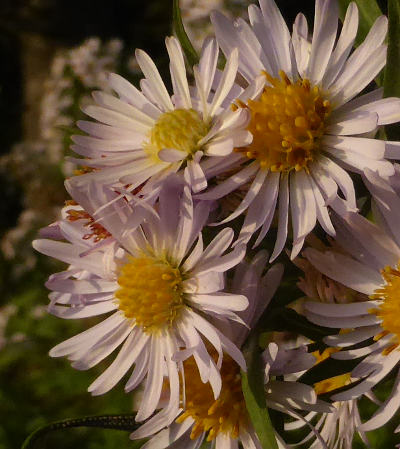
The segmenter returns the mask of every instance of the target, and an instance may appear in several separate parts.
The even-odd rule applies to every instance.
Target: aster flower
[[[296,430],[305,427],[307,422],[315,422],[315,429],[326,443],[328,449],[352,449],[354,436],[357,432],[365,444],[369,444],[364,431],[359,430],[361,422],[358,406],[358,398],[347,401],[337,401],[332,404],[333,408],[329,413],[319,413],[312,411],[302,419],[298,419],[289,423],[285,423],[285,431]],[[317,395],[326,394],[350,384],[353,380],[350,373],[345,373],[333,377],[322,380],[314,384],[314,389]],[[327,359],[332,354],[341,350],[337,348],[328,348],[321,352],[319,351],[312,353],[316,359],[315,365]],[[300,446],[313,441],[309,448],[314,449],[320,448],[320,441],[315,439],[316,431],[312,431],[295,446]],[[369,398],[376,402],[375,396],[369,394]]]
[[[140,197],[145,197],[159,191],[168,175],[183,169],[188,173],[191,189],[196,193],[207,186],[207,176],[202,162],[208,162],[208,169],[232,153],[234,147],[239,147],[251,143],[251,135],[245,128],[249,119],[249,111],[241,110],[233,111],[226,100],[228,93],[233,90],[245,101],[259,92],[254,87],[263,88],[257,83],[245,91],[234,84],[237,73],[238,54],[236,49],[229,55],[223,72],[216,70],[219,50],[215,40],[209,38],[204,42],[199,65],[194,67],[195,86],[189,87],[182,50],[176,38],[168,37],[165,41],[169,56],[171,77],[174,95],[170,96],[153,61],[143,50],[136,50],[136,59],[145,76],[141,81],[139,90],[118,74],[110,74],[108,80],[109,88],[116,92],[117,96],[102,92],[94,92],[93,97],[96,104],[85,107],[84,112],[98,122],[80,121],[77,126],[89,135],[72,137],[75,143],[71,148],[85,159],[71,159],[76,163],[88,168],[90,172],[73,178],[72,182],[83,187],[93,181],[109,186],[120,192],[140,192]]]
[[[215,449],[238,448],[240,443],[244,449],[255,449],[261,447],[247,412],[241,384],[240,369],[229,356],[224,356],[221,368],[222,387],[220,397],[215,401],[211,390],[207,385],[200,382],[193,357],[183,360],[185,371],[185,395],[182,404],[183,410],[177,413],[175,422],[165,429],[161,430],[167,424],[156,418],[152,418],[131,435],[133,439],[153,436],[143,447],[147,449],[161,449],[169,447],[188,449],[198,448],[204,441],[213,442]],[[268,406],[284,412],[296,414],[295,409],[304,410],[331,410],[329,405],[317,400],[316,394],[311,387],[295,382],[278,381],[273,377],[303,370],[314,363],[315,357],[300,350],[279,351],[276,343],[270,343],[264,354],[265,368],[265,388]],[[262,275],[269,255],[264,251],[260,251],[251,262],[243,262],[237,267],[231,291],[247,295],[250,306],[239,314],[248,327],[234,323],[228,334],[232,335],[235,343],[239,346],[244,342],[249,330],[256,322],[272,298],[280,281],[284,267],[275,265]],[[287,447],[278,434],[279,447]],[[228,332],[228,326],[224,326]]]
[[[204,204],[193,206],[189,187],[172,179],[164,186],[157,209],[157,216],[151,215],[140,226],[132,227],[135,215],[126,199],[114,200],[115,193],[97,185],[88,190],[92,195],[85,200],[95,209],[98,204],[113,203],[102,211],[101,224],[109,234],[102,234],[102,242],[86,236],[88,231],[84,221],[61,220],[55,227],[54,235],[61,233],[65,241],[37,240],[32,244],[39,251],[69,264],[67,270],[50,276],[46,286],[51,290],[49,311],[56,316],[66,319],[77,319],[97,316],[112,312],[110,316],[91,328],[59,344],[50,351],[52,357],[68,356],[75,368],[85,370],[97,364],[122,345],[114,361],[88,388],[93,395],[103,394],[117,384],[133,365],[135,366],[125,386],[125,391],[131,391],[143,383],[145,400],[140,405],[137,416],[138,421],[148,418],[158,406],[165,376],[169,382],[170,396],[163,415],[175,417],[178,409],[180,392],[179,373],[183,376],[184,365],[173,358],[178,350],[194,357],[201,381],[210,383],[215,399],[219,396],[221,388],[220,368],[224,352],[245,370],[244,358],[238,348],[210,322],[208,318],[231,320],[240,319],[235,312],[247,308],[248,302],[244,295],[224,293],[224,272],[239,263],[246,249],[241,245],[223,256],[233,240],[233,231],[227,227],[204,249],[201,230],[208,217],[209,207]],[[82,198],[80,191],[76,195],[70,184],[70,192],[75,199]],[[216,362],[206,347],[206,343],[217,355]]]
[[[383,229],[354,213],[341,223],[342,228],[337,237],[339,241],[347,250],[347,254],[340,254],[334,251],[322,252],[307,248],[303,253],[308,260],[325,275],[358,292],[368,296],[370,300],[349,304],[319,304],[315,302],[306,304],[307,316],[313,322],[330,327],[341,327],[350,330],[343,334],[326,337],[325,342],[330,345],[340,347],[341,351],[330,356],[337,359],[355,359],[362,358],[350,376],[361,381],[347,390],[332,396],[332,400],[339,401],[356,399],[361,395],[370,392],[386,375],[399,366],[400,356],[399,338],[400,270],[400,235],[398,225],[393,220],[393,216],[400,205],[400,197],[393,196],[394,201],[388,202],[387,192],[394,194],[389,183],[381,181],[381,189],[376,188],[374,196],[378,203],[387,207],[380,210],[387,224]],[[396,412],[400,406],[400,370],[397,370],[395,383],[391,393],[370,419],[359,428],[363,431],[373,430],[385,424]],[[352,348],[356,344],[360,344],[359,348]]]
[[[337,39],[338,8],[335,0],[316,0],[313,38],[308,40],[308,26],[304,15],[298,14],[291,36],[282,16],[273,0],[259,0],[260,7],[249,5],[250,25],[240,18],[235,23],[216,11],[212,18],[218,42],[226,56],[236,47],[239,51],[239,71],[249,84],[263,72],[266,84],[261,95],[244,103],[240,99],[236,103],[238,108],[250,111],[251,119],[247,129],[254,135],[251,144],[238,150],[242,157],[242,169],[229,179],[199,196],[203,199],[218,199],[251,180],[247,194],[235,212],[221,223],[227,222],[248,210],[238,242],[246,242],[260,229],[255,245],[259,244],[269,229],[277,207],[278,231],[272,260],[280,253],[286,243],[290,213],[293,232],[292,259],[301,251],[305,238],[318,221],[327,234],[334,236],[335,232],[329,213],[329,206],[342,213],[357,210],[353,182],[347,171],[362,174],[368,167],[384,178],[394,174],[393,164],[385,159],[385,150],[390,143],[368,137],[376,132],[378,126],[399,121],[400,100],[396,98],[382,98],[382,88],[355,98],[379,73],[385,64],[387,20],[384,16],[377,19],[362,44],[351,53],[358,28],[358,10],[354,2],[349,5],[340,35]]]

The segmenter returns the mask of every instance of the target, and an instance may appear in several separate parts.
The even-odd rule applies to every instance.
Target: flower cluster
[[[197,448],[210,441],[216,449],[265,447],[241,381],[248,368],[261,374],[263,398],[274,417],[276,447],[288,448],[291,430],[303,432],[299,445],[310,442],[312,448],[350,449],[356,432],[366,441],[365,432],[382,426],[400,409],[400,167],[393,160],[400,159],[400,143],[376,138],[382,126],[400,121],[400,98],[383,97],[383,89],[367,90],[385,65],[387,18],[379,16],[362,43],[354,48],[359,18],[358,8],[351,2],[338,33],[338,6],[335,0],[316,0],[313,34],[310,38],[306,17],[298,14],[291,34],[274,0],[262,0],[249,7],[249,23],[240,18],[234,21],[215,11],[210,15],[216,38],[205,38],[197,65],[187,68],[182,47],[176,37],[166,37],[172,93],[148,54],[138,49],[134,57],[144,76],[138,88],[114,72],[107,75],[103,90],[93,92],[93,100],[82,109],[91,119],[76,122],[83,133],[72,137],[76,169],[64,184],[71,198],[63,207],[60,220],[41,231],[41,238],[33,242],[34,249],[68,264],[64,271],[51,275],[46,285],[50,291],[49,313],[68,320],[108,315],[91,328],[58,344],[49,352],[52,357],[67,356],[75,369],[87,370],[119,350],[111,364],[87,389],[94,395],[104,394],[123,380],[126,392],[135,392],[138,428],[131,435],[131,439],[147,439],[142,448]],[[305,274],[297,283],[305,296],[290,308],[284,306],[296,298],[282,298],[283,261],[293,274],[296,264]],[[381,404],[372,389],[395,370],[392,392]],[[364,423],[357,408],[361,397],[378,405],[375,414]],[[254,340],[259,363],[249,366],[254,357],[244,357]],[[365,218],[358,209],[369,212],[369,204],[375,223]],[[221,48],[227,62],[222,69],[218,64]]]

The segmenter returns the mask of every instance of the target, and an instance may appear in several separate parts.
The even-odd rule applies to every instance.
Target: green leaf
[[[69,428],[84,427],[89,427],[127,431],[133,431],[139,426],[135,421],[135,414],[122,414],[120,415],[111,415],[91,416],[79,418],[67,419],[48,424],[36,430],[28,436],[28,437],[24,442],[21,449],[29,449],[34,448],[39,439],[48,433],[52,431],[60,430]]]
[[[354,0],[359,10],[359,26],[357,35],[355,43],[356,46],[360,45],[364,40],[376,19],[382,15],[380,8],[376,0]],[[343,22],[348,7],[352,0],[339,0],[340,17]]]
[[[179,0],[173,0],[173,28],[180,43],[182,47],[188,61],[191,67],[199,63],[199,58],[196,51],[193,46],[185,30],[182,20],[179,4]]]
[[[253,334],[248,340],[243,350],[246,360],[248,368],[247,374],[242,371],[242,387],[247,409],[254,427],[263,449],[279,449],[275,438],[274,429],[271,423],[266,403],[264,384],[264,375],[263,366],[260,349],[258,345],[258,334]]]
[[[389,30],[388,35],[388,49],[384,80],[384,97],[388,97],[393,96],[400,97],[400,76],[399,72],[400,62],[400,0],[389,0],[388,3]],[[397,124],[385,127],[386,133],[390,140],[400,140],[400,126]]]

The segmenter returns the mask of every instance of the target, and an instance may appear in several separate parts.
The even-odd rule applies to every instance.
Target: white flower
[[[305,304],[308,319],[320,325],[349,329],[347,333],[326,337],[325,343],[343,349],[339,352],[331,355],[336,359],[357,359],[363,357],[351,373],[352,378],[360,379],[359,383],[345,391],[332,396],[332,400],[338,401],[357,399],[361,394],[369,393],[386,375],[399,366],[400,355],[400,234],[398,223],[395,218],[400,206],[400,198],[396,196],[389,183],[381,180],[374,190],[374,198],[380,208],[383,228],[352,212],[346,221],[341,221],[337,237],[340,244],[347,249],[347,254],[340,254],[334,251],[321,252],[313,249],[307,249],[302,253],[317,269],[330,278],[358,292],[369,296],[370,300],[349,304],[321,304],[314,302]],[[369,420],[359,428],[363,431],[372,430],[385,424],[396,412],[400,406],[400,370],[398,370],[394,386],[389,396]],[[355,343],[360,346],[354,348]],[[368,341],[373,337],[373,342]]]
[[[207,187],[207,174],[203,162],[210,168],[232,154],[233,148],[251,143],[251,134],[245,129],[250,115],[244,110],[233,111],[226,99],[229,92],[234,91],[245,100],[258,93],[254,86],[244,91],[233,83],[237,73],[238,57],[236,49],[229,55],[223,73],[217,70],[217,63],[219,50],[215,40],[209,39],[204,42],[200,63],[194,67],[195,86],[189,88],[182,49],[176,38],[170,37],[165,40],[170,60],[170,69],[174,95],[170,96],[153,61],[143,50],[136,50],[136,59],[145,76],[141,81],[139,90],[118,74],[109,74],[109,86],[119,97],[103,92],[93,92],[93,98],[97,104],[85,107],[84,112],[99,122],[79,121],[78,126],[90,136],[74,136],[72,149],[86,159],[72,159],[77,163],[90,168],[91,173],[75,177],[70,181],[82,186],[93,180],[112,187],[119,192],[133,192],[140,190],[140,196],[152,195],[162,187],[162,183],[171,172],[177,172],[183,167],[188,174],[192,191],[197,192]]]
[[[209,207],[204,204],[193,205],[189,188],[171,179],[160,194],[160,203],[141,226],[133,225],[137,219],[130,206],[124,199],[113,201],[116,194],[96,185],[89,189],[90,195],[86,200],[95,209],[98,204],[112,203],[99,218],[101,224],[110,235],[103,234],[100,240],[88,237],[87,216],[72,222],[66,219],[49,228],[57,239],[60,233],[66,242],[44,239],[34,241],[34,247],[39,251],[69,264],[68,270],[50,276],[46,285],[51,290],[49,311],[56,316],[68,319],[76,319],[96,316],[111,312],[110,316],[91,328],[63,342],[51,350],[50,356],[68,356],[75,368],[83,370],[94,366],[122,345],[118,355],[109,367],[90,385],[89,390],[93,395],[100,395],[111,389],[135,365],[125,387],[127,392],[144,383],[144,397],[137,414],[138,421],[148,418],[155,410],[159,402],[164,376],[168,378],[170,389],[168,404],[161,415],[174,418],[179,407],[180,387],[179,375],[184,376],[183,366],[179,358],[193,355],[203,383],[209,382],[216,399],[221,391],[220,365],[225,352],[245,370],[244,358],[238,348],[206,318],[241,320],[234,312],[247,308],[248,301],[244,295],[224,293],[224,272],[239,263],[246,251],[243,245],[224,255],[233,240],[233,231],[227,228],[220,232],[208,246],[204,249],[201,230],[208,217]],[[205,342],[217,354],[216,363],[206,348]],[[68,186],[74,199],[74,187]],[[79,191],[76,197],[83,198]]]
[[[379,73],[385,64],[387,20],[384,16],[377,19],[363,43],[351,53],[358,26],[358,10],[354,2],[349,5],[340,35],[337,40],[338,7],[335,0],[316,0],[313,39],[308,41],[308,27],[304,15],[298,14],[291,36],[282,16],[273,0],[259,0],[261,9],[254,5],[249,6],[250,27],[242,18],[234,23],[216,11],[212,16],[218,42],[225,54],[230,54],[233,48],[239,49],[239,71],[250,84],[261,73],[265,73],[265,89],[259,97],[244,104],[238,100],[237,107],[249,110],[252,116],[248,129],[253,135],[253,143],[241,149],[243,166],[240,172],[198,197],[204,199],[218,199],[251,180],[252,184],[241,204],[233,214],[221,223],[227,222],[248,209],[238,242],[247,242],[256,231],[261,230],[254,245],[259,244],[269,229],[277,207],[279,223],[276,243],[271,261],[282,251],[287,238],[289,216],[290,212],[293,232],[292,259],[300,251],[306,237],[318,221],[327,234],[334,236],[335,232],[329,213],[329,206],[343,213],[348,210],[357,210],[353,182],[347,171],[363,173],[368,167],[386,178],[394,173],[393,163],[385,160],[386,142],[370,138],[380,126],[400,120],[400,100],[396,98],[382,98],[382,88],[354,99]],[[399,147],[394,145],[391,150],[399,157]]]
[[[226,355],[221,366],[222,388],[218,400],[214,399],[212,391],[208,386],[201,383],[192,356],[184,361],[185,373],[185,400],[182,404],[183,411],[178,412],[175,422],[165,429],[161,430],[167,424],[157,419],[151,419],[131,435],[133,439],[153,436],[142,448],[149,449],[163,449],[169,447],[180,449],[190,449],[199,448],[204,440],[213,442],[215,449],[238,448],[240,443],[244,449],[257,449],[261,447],[250,420],[242,391],[240,371],[238,366]],[[315,362],[315,357],[298,350],[280,351],[275,343],[271,343],[264,353],[266,398],[269,407],[297,416],[295,409],[329,411],[330,406],[318,400],[312,387],[294,382],[275,381],[274,377],[305,369],[305,360],[307,368]],[[262,272],[267,262],[268,254],[263,250],[249,263],[242,262],[237,268],[231,291],[244,294],[249,298],[249,307],[239,314],[249,328],[255,323],[269,303],[279,284],[283,270],[282,265],[274,265],[263,277]],[[242,344],[250,329],[242,325],[240,329],[235,323],[229,334],[234,335],[234,342],[238,345]],[[281,437],[277,435],[280,447],[286,447]]]

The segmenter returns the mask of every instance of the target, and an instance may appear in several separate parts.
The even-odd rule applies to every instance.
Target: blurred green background
[[[61,419],[96,414],[128,413],[132,410],[133,396],[124,394],[122,382],[109,393],[100,397],[91,397],[86,391],[87,387],[109,362],[100,365],[88,372],[79,372],[71,368],[65,359],[50,359],[47,353],[52,346],[93,324],[95,320],[68,321],[49,316],[46,311],[48,292],[43,285],[49,274],[62,268],[56,262],[36,254],[31,250],[30,241],[36,236],[38,229],[56,218],[58,209],[66,198],[63,188],[63,181],[69,170],[62,157],[69,152],[69,136],[73,130],[73,121],[81,117],[79,106],[89,91],[102,86],[79,73],[81,64],[93,57],[69,52],[83,44],[92,49],[96,58],[104,58],[110,39],[119,39],[109,62],[104,62],[105,69],[114,69],[136,83],[141,78],[132,56],[135,48],[143,48],[155,59],[163,75],[167,76],[168,61],[164,45],[164,37],[171,33],[172,0],[137,1],[133,0],[99,1],[81,0],[0,0],[0,134],[2,141],[0,148],[0,273],[0,449],[17,449],[33,430],[49,422]],[[134,443],[129,440],[126,432],[91,429],[61,430],[49,435],[38,444],[38,448],[70,448],[74,445],[87,449],[134,448]],[[207,28],[209,18],[198,11],[193,17],[195,0],[187,1],[183,15],[191,35],[197,42],[202,30]],[[300,8],[312,21],[314,1],[276,1],[290,24]],[[371,434],[372,447],[385,449],[394,446],[391,427]],[[246,1],[229,1],[197,2],[225,8],[227,14],[245,14]],[[87,72],[95,68],[83,67]]]

